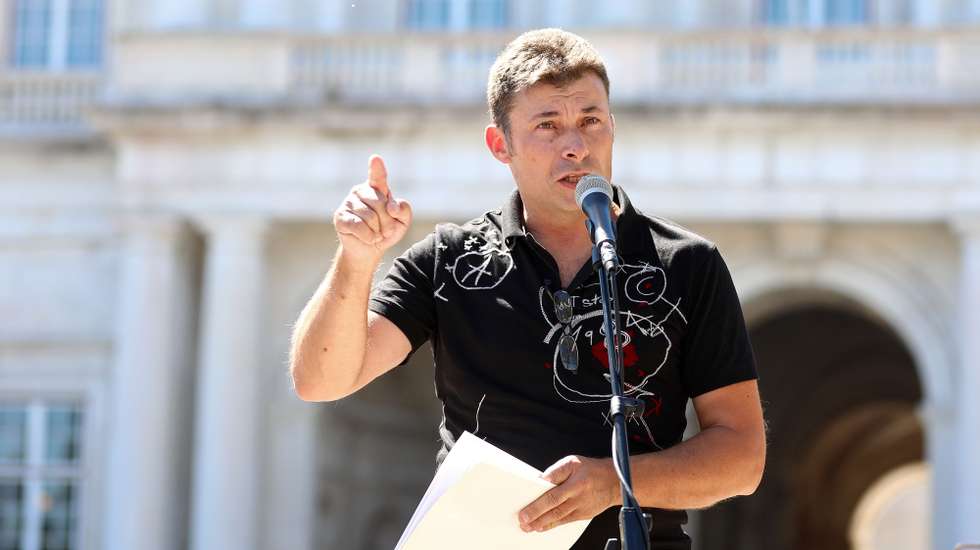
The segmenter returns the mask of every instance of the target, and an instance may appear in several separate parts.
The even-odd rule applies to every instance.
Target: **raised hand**
[[[411,206],[407,201],[394,198],[387,181],[387,173],[382,157],[373,154],[369,160],[369,168],[368,177],[366,181],[354,187],[333,215],[333,221],[344,252],[351,254],[356,260],[371,261],[379,261],[384,252],[399,241],[405,234],[411,222],[412,215]]]

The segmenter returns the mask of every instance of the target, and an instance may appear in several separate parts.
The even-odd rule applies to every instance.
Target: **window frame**
[[[60,364],[47,368],[39,366],[36,361],[24,360],[25,368],[18,370],[0,369],[0,403],[47,409],[68,404],[77,407],[81,414],[78,459],[69,465],[50,462],[30,465],[31,453],[37,453],[42,459],[46,458],[45,440],[32,439],[31,429],[46,431],[45,415],[35,413],[34,420],[28,413],[27,446],[36,445],[36,449],[28,449],[24,464],[0,466],[0,477],[20,479],[24,482],[24,513],[32,513],[35,517],[23,516],[21,543],[30,542],[35,546],[22,546],[26,550],[38,550],[42,539],[42,513],[28,510],[32,497],[36,499],[46,482],[68,478],[76,481],[74,498],[76,526],[73,542],[77,550],[94,550],[101,547],[98,519],[103,515],[102,499],[104,495],[102,465],[107,458],[104,449],[104,416],[106,393],[103,380],[104,370],[76,369],[62,364],[62,359],[53,357],[51,362]],[[87,363],[88,353],[82,352],[78,358],[80,362]],[[7,473],[18,469],[27,474],[19,477]],[[34,530],[28,538],[26,532],[30,528]],[[16,352],[11,362],[17,365]],[[35,486],[28,487],[28,477]],[[40,426],[31,428],[32,421]]]
[[[400,3],[402,13],[400,19],[402,27],[414,32],[458,32],[503,30],[511,27],[512,0],[496,0],[502,4],[504,19],[499,26],[493,25],[476,25],[473,19],[474,15],[474,2],[492,0],[405,0]],[[413,4],[422,3],[430,3],[434,4],[438,1],[446,1],[446,20],[444,25],[440,26],[429,25],[421,26],[414,24],[412,14]]]
[[[759,0],[757,7],[758,20],[763,24],[770,27],[785,28],[801,27],[808,28],[839,27],[861,27],[874,24],[874,3],[869,0],[851,0],[863,3],[863,21],[829,22],[830,3],[835,0]],[[776,21],[770,17],[773,5],[777,2],[785,3],[786,21]]]
[[[4,15],[7,20],[7,34],[9,38],[3,48],[6,66],[18,70],[28,70],[48,72],[85,71],[101,69],[106,63],[107,49],[106,38],[109,21],[108,17],[107,0],[98,0],[101,9],[98,17],[101,22],[98,30],[101,34],[98,59],[95,63],[70,64],[71,44],[71,22],[72,0],[50,0],[50,19],[45,29],[47,46],[47,58],[43,64],[21,64],[18,58],[18,42],[19,32],[17,24],[18,14],[17,0],[11,0]]]

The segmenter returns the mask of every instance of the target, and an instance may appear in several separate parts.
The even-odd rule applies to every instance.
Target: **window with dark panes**
[[[0,403],[0,550],[73,550],[79,547],[79,498],[83,429],[83,412],[77,404],[33,400],[21,403],[15,402]]]
[[[47,65],[49,60],[50,34],[52,15],[51,10],[51,0],[16,0],[15,4],[13,22],[13,65],[21,67],[43,67]]]
[[[411,28],[419,30],[433,30],[444,29],[448,27],[450,22],[449,13],[450,4],[449,0],[409,0],[406,5],[406,25]]]
[[[100,66],[102,62],[104,29],[103,0],[72,0],[68,15],[68,37],[67,66],[72,67],[93,67]]]
[[[13,0],[11,65],[22,68],[59,71],[74,68],[93,68],[101,66],[103,58],[104,40],[104,0]]]
[[[476,29],[494,29],[507,27],[509,20],[509,2],[505,0],[407,0],[404,5],[404,18],[405,26],[417,30],[453,30],[460,31]]]
[[[469,13],[469,24],[472,29],[492,29],[503,28],[507,26],[509,21],[508,2],[501,0],[470,0]]]
[[[866,0],[825,0],[825,6],[824,19],[828,25],[839,25],[862,24],[867,22],[868,18],[868,8]]]
[[[763,0],[761,7],[761,19],[769,25],[782,26],[786,25],[825,26],[864,24],[870,21],[870,10],[868,0]],[[893,9],[898,10],[906,1],[895,0]]]

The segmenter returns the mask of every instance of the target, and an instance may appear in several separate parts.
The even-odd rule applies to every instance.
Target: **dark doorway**
[[[754,496],[721,503],[701,513],[699,543],[701,549],[806,550],[850,548],[848,537],[851,518],[863,494],[877,480],[897,466],[923,460],[923,432],[915,410],[923,396],[913,359],[898,336],[881,322],[856,306],[849,307],[836,300],[833,305],[797,305],[754,322],[750,331],[760,374],[760,388],[768,426],[769,445],[766,471],[762,484]]]

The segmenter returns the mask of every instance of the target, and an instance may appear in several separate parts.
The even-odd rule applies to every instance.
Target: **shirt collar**
[[[616,223],[617,243],[620,253],[648,249],[652,245],[649,232],[646,228],[647,224],[643,223],[643,214],[635,209],[631,203],[625,191],[619,185],[613,185],[613,201],[620,206],[621,213]],[[519,192],[515,189],[501,210],[501,228],[504,240],[508,247],[513,247],[517,240],[527,238],[523,216],[523,205]]]

